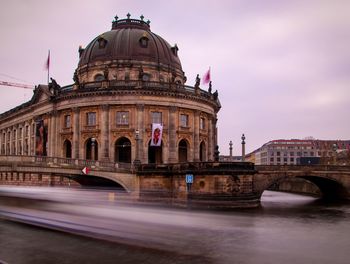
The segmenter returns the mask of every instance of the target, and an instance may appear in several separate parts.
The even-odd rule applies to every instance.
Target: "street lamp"
[[[241,145],[242,143],[242,162],[245,162],[245,140],[246,138],[244,134],[242,134],[241,141],[242,139]]]
[[[336,165],[336,152],[338,148],[337,144],[335,142],[332,147],[333,149],[333,153],[334,151],[333,156],[333,164]]]
[[[136,147],[135,148],[135,156],[134,165],[137,166],[141,164],[141,161],[139,159],[139,139],[140,133],[139,129],[136,129],[135,132]]]
[[[91,139],[91,159],[94,160],[95,160],[95,146],[96,140],[93,136]]]

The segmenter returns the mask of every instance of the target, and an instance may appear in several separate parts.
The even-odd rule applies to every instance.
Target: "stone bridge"
[[[267,189],[286,180],[293,178],[300,178],[312,183],[318,187],[323,197],[330,198],[343,198],[350,199],[350,166],[328,165],[310,165],[306,166],[296,165],[287,165],[279,166],[269,165],[267,166],[259,165],[254,168],[258,171],[254,176],[253,185],[254,191],[260,196]]]
[[[254,206],[259,205],[261,196],[265,190],[288,179],[299,178],[314,184],[319,188],[323,196],[335,198],[350,198],[350,166],[313,165],[307,166],[256,166],[252,163],[201,162],[174,164],[142,164],[135,169],[131,164],[49,157],[15,156],[0,156],[0,185],[21,185],[54,186],[74,185],[119,187],[139,197],[148,198],[164,196],[172,201],[186,201],[190,199],[192,204],[196,201],[201,205],[217,207]],[[189,192],[185,179],[185,174],[193,174],[194,181]],[[88,167],[92,170],[86,175],[81,171],[84,167]]]
[[[133,171],[131,164],[123,163],[116,163],[74,159],[49,157],[27,156],[0,156],[0,184],[15,185],[28,185],[51,186],[80,185],[86,186],[119,187],[129,192],[132,192],[138,189],[137,184],[137,179],[136,175]],[[83,167],[88,167],[90,172],[86,176],[82,171]]]

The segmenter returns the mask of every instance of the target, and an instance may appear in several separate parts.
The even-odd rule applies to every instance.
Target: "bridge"
[[[17,185],[62,186],[72,185],[81,186],[100,186],[119,187],[138,198],[147,199],[153,199],[159,197],[183,202],[188,200],[197,201],[199,205],[226,206],[230,207],[251,204],[255,206],[259,204],[261,196],[265,190],[288,179],[298,178],[312,183],[317,186],[324,197],[346,199],[350,199],[350,166],[315,165],[303,166],[293,165],[271,166],[255,166],[251,163],[205,162],[199,162],[172,164],[145,164],[135,167],[128,163],[119,163],[73,159],[54,157],[20,156],[0,156],[0,185]],[[185,174],[193,174],[195,179],[189,192],[185,179]],[[81,171],[84,167],[88,167],[92,170],[86,175]]]

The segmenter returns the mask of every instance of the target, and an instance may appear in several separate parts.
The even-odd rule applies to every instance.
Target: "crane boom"
[[[9,86],[22,88],[29,89],[34,89],[34,86],[25,84],[10,82],[4,81],[0,81],[0,85],[5,86]]]

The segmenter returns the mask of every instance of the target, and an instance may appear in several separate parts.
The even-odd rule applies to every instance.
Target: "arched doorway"
[[[89,138],[86,142],[85,146],[86,154],[86,159],[89,160],[98,160],[98,143],[96,139],[94,138]]]
[[[64,157],[68,158],[72,158],[72,145],[70,141],[71,140],[66,139],[64,142],[63,147]]]
[[[148,163],[154,163],[159,164],[163,162],[162,155],[163,142],[161,142],[161,146],[150,146],[151,142],[151,140],[150,139],[148,146]]]
[[[178,158],[179,162],[187,162],[188,160],[188,145],[186,140],[184,139],[183,139],[179,142],[178,151]]]
[[[127,163],[131,163],[131,143],[129,139],[125,137],[122,137],[117,140],[115,144],[115,162]]]
[[[200,161],[206,161],[206,150],[205,143],[203,140],[200,145],[199,156],[200,154]]]

